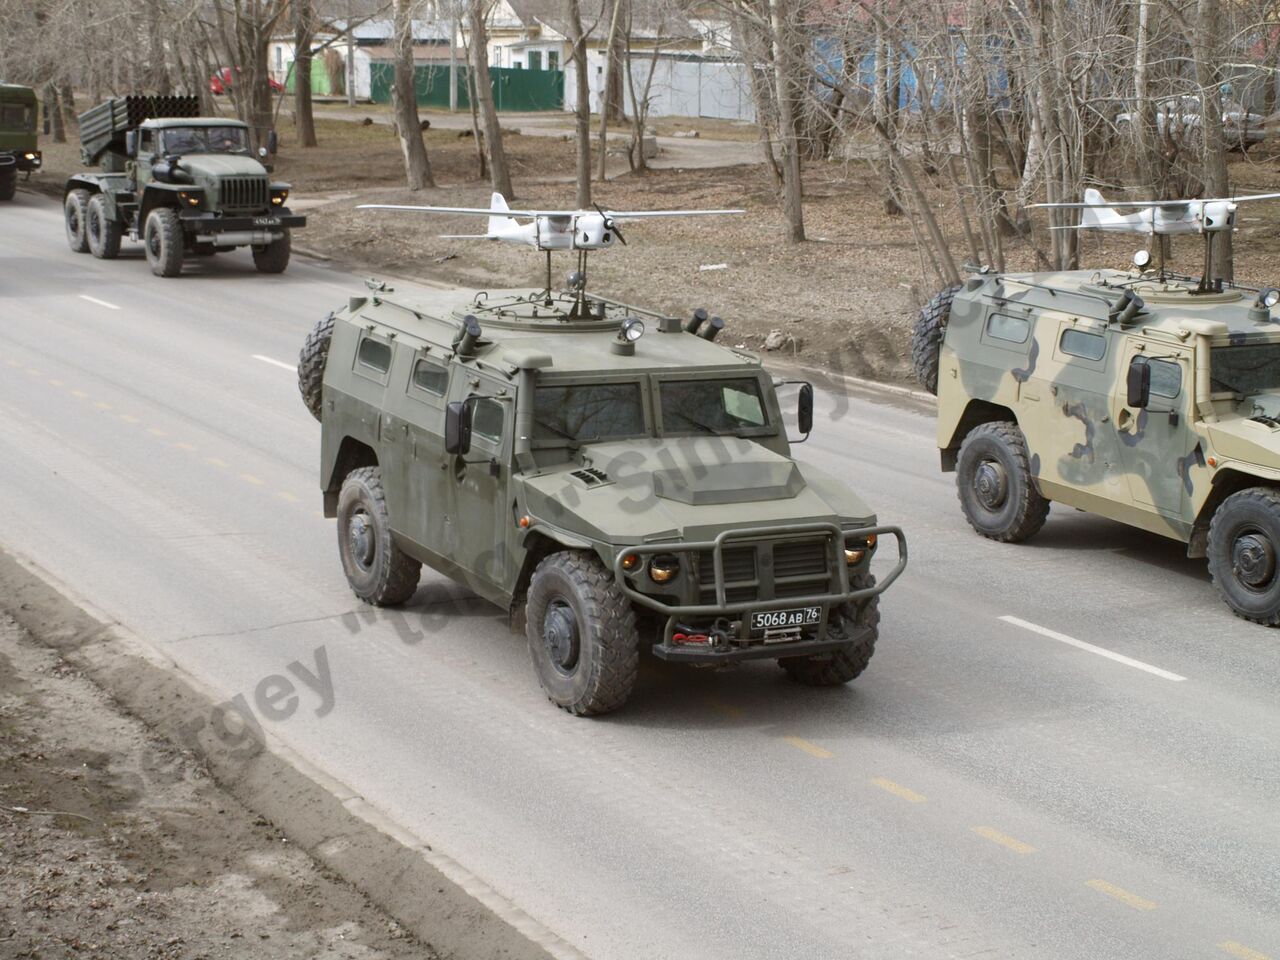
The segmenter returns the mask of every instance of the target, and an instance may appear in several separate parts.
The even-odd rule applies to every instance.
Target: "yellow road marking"
[[[21,366],[21,363],[15,360],[11,359],[6,359],[6,363],[10,366],[16,368]]]
[[[288,491],[278,491],[276,495],[289,502],[299,502],[299,498]]]
[[[1272,960],[1268,956],[1234,941],[1226,941],[1219,945],[1223,951],[1243,960]]]
[[[1156,903],[1100,879],[1095,879],[1087,882],[1088,886],[1138,910],[1152,910],[1157,908]]]
[[[823,759],[829,758],[833,756],[831,752],[802,738],[794,736],[788,736],[783,738],[785,742],[807,753],[812,756]]]
[[[110,410],[112,405],[101,401],[95,403],[96,407],[103,410]]]
[[[26,368],[26,372],[31,375],[36,376],[43,376],[42,371],[32,368]]]
[[[62,387],[65,382],[59,379],[51,378],[48,381],[49,384],[58,387]]]
[[[229,465],[224,461],[218,458],[210,457],[204,461],[216,467],[226,468]]]
[[[158,428],[148,428],[148,433],[157,437],[166,437],[167,435],[166,431]]]
[[[76,389],[70,391],[71,395],[80,399],[88,399],[89,394],[83,391]]]
[[[1037,852],[1035,847],[987,826],[976,826],[971,828],[971,831],[1016,853],[1025,854]]]
[[[254,475],[243,473],[239,476],[245,481],[254,485],[263,485],[264,481]]]
[[[140,422],[138,418],[134,416],[126,414],[120,414],[119,417],[121,420],[127,423],[134,424]]]
[[[176,447],[185,451],[192,452],[197,449],[194,445],[183,442],[174,442]]]
[[[732,719],[742,719],[745,715],[745,711],[741,708],[728,703],[714,697],[708,697],[706,701],[708,705],[718,712]]]
[[[901,798],[913,803],[926,802],[926,797],[906,787],[885,778],[873,778],[871,783]]]

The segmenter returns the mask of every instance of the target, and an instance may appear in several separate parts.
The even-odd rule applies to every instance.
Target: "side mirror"
[[[259,158],[265,160],[268,155],[268,149],[264,146],[260,146],[257,152]]]
[[[445,436],[445,449],[448,454],[465,455],[470,451],[471,441],[473,404],[468,400],[448,403],[446,409]]]
[[[266,148],[269,155],[275,155],[278,151],[278,134],[274,129],[268,132]]]
[[[798,396],[798,429],[806,439],[813,429],[814,393],[812,385],[806,382],[801,385]]]
[[[1146,358],[1139,357],[1132,360],[1127,372],[1127,405],[1136,409],[1146,408],[1149,404],[1151,383],[1151,368]]]
[[[136,158],[138,151],[138,133],[136,129],[126,131],[125,136],[125,153],[131,158]]]

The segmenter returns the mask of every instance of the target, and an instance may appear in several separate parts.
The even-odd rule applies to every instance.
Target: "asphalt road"
[[[627,958],[1187,958],[1280,956],[1280,633],[1235,620],[1214,595],[1201,562],[1185,560],[1177,544],[1060,508],[1032,544],[1005,547],[973,536],[960,515],[950,476],[939,475],[928,415],[880,397],[821,395],[817,432],[801,456],[842,476],[910,537],[912,566],[884,599],[881,644],[868,672],[848,688],[817,692],[792,685],[768,662],[721,673],[647,665],[629,707],[606,720],[576,720],[549,706],[503,613],[429,574],[404,617],[365,614],[349,595],[317,490],[318,427],[300,404],[290,366],[311,323],[360,287],[358,280],[299,259],[283,277],[257,276],[245,251],[204,261],[177,281],[152,278],[135,244],[115,263],[67,251],[56,205],[23,192],[0,208],[0,542],[38,564],[227,696],[255,705],[260,682],[294,663],[310,667],[318,694],[293,671],[297,707],[282,721],[256,717],[282,739],[596,960]]]

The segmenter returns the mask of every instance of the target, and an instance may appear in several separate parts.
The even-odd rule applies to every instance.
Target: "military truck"
[[[1149,268],[1149,256],[1141,250],[1131,271],[1096,270],[1019,274],[980,273],[939,294],[922,310],[914,330],[913,360],[918,378],[938,399],[937,438],[943,471],[955,471],[962,512],[977,533],[997,541],[1020,542],[1034,535],[1045,522],[1054,501],[1187,543],[1188,557],[1206,558],[1214,585],[1237,616],[1270,626],[1280,624],[1280,321],[1274,311],[1280,292],[1213,283]]]
[[[249,153],[249,128],[235,120],[199,117],[199,98],[190,96],[129,96],[112,98],[79,115],[82,160],[87,166],[101,165],[101,172],[71,176],[64,187],[65,231],[71,250],[108,260],[117,257],[123,237],[142,241],[153,274],[163,277],[179,276],[186,256],[207,256],[249,245],[256,268],[263,273],[282,273],[288,266],[291,250],[291,230],[305,225],[305,218],[288,209],[289,184],[269,181],[270,169]],[[268,152],[265,146],[258,151],[264,159]]]
[[[906,563],[905,539],[897,527],[880,525],[871,509],[842,483],[791,457],[791,446],[812,429],[813,388],[797,383],[796,440],[789,439],[774,383],[755,355],[714,342],[723,322],[698,310],[686,321],[581,292],[460,291],[408,297],[378,286],[319,323],[302,348],[298,370],[303,401],[322,424],[321,484],[325,517],[336,518],[340,560],[353,593],[372,605],[400,605],[414,596],[423,564],[465,583],[473,592],[523,618],[533,666],[549,699],[574,715],[599,714],[621,707],[633,688],[642,644],[666,661],[709,666],[774,658],[796,682],[818,686],[846,684],[866,668],[879,633],[878,595],[900,575]],[[885,537],[897,541],[899,558],[877,584],[871,560]]]
[[[28,175],[42,166],[42,154],[37,148],[37,100],[34,91],[28,87],[0,83],[0,202],[14,199],[19,172],[24,172]]]

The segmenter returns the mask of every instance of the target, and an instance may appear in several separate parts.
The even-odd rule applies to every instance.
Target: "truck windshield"
[[[9,131],[32,132],[35,128],[35,119],[34,108],[28,104],[10,103],[0,103],[0,128]]]
[[[762,398],[758,379],[746,378],[663,381],[659,387],[664,433],[682,433],[735,434],[742,432],[758,433],[769,425],[767,410]]]
[[[1214,347],[1211,351],[1211,367],[1212,389],[1218,391],[1228,390],[1244,395],[1249,395],[1280,390],[1280,343],[1268,343],[1236,346]]]
[[[223,127],[187,127],[167,128],[162,131],[162,151],[165,155],[201,153],[234,153],[243,154],[248,152],[246,130],[240,127],[227,126]]]
[[[534,440],[565,440],[585,442],[641,436],[647,434],[639,382],[615,382],[586,384],[538,386],[535,391],[534,408]]]

